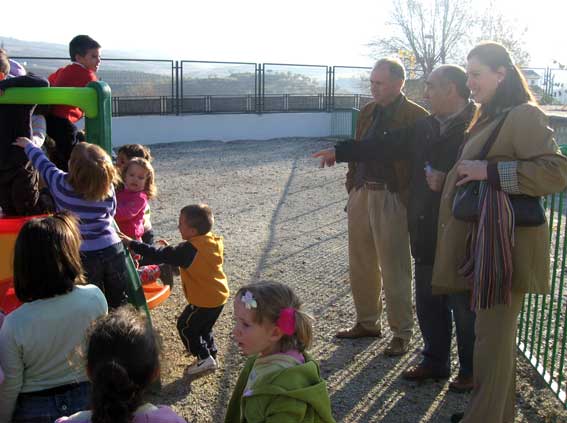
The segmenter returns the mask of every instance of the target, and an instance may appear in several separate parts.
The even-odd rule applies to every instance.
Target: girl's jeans
[[[81,254],[82,261],[86,276],[88,282],[99,287],[105,295],[109,308],[115,308],[125,304],[128,302],[127,290],[129,281],[126,253],[124,249],[123,244],[120,242],[103,249],[92,251],[82,251]]]
[[[77,412],[91,408],[90,407],[91,386],[90,382],[82,382],[61,393],[54,393],[50,395],[46,395],[33,393],[20,394],[18,398],[12,420],[13,423],[52,423],[58,418],[71,415]]]

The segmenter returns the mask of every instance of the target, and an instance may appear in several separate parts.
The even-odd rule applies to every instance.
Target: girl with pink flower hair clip
[[[280,283],[272,282],[263,282],[242,287],[236,294],[234,302],[234,313],[236,321],[233,334],[240,350],[248,359],[239,377],[228,407],[225,422],[236,423],[245,422],[249,423],[290,421],[297,422],[335,422],[332,416],[330,402],[325,381],[321,379],[318,365],[306,352],[312,341],[312,318],[301,309],[301,303],[291,288]]]

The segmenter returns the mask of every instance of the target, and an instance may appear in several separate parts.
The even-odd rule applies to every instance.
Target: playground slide
[[[15,241],[20,230],[27,221],[37,216],[29,216],[27,217],[0,218],[0,309],[7,313],[9,313],[21,305],[15,294],[13,283],[13,258]],[[130,282],[128,286],[128,290],[129,302],[139,309],[143,309],[149,317],[148,308],[152,309],[163,303],[169,296],[171,292],[169,286],[165,286],[156,281],[142,285],[140,282],[136,268],[128,252],[125,252],[128,267],[128,271]]]
[[[13,284],[13,256],[14,245],[18,234],[21,228],[31,217],[22,217],[18,218],[4,218],[0,219],[0,309],[7,313],[11,312],[21,304],[15,295]]]
[[[0,104],[65,104],[80,107],[85,113],[85,126],[89,142],[99,145],[111,155],[111,98],[110,89],[105,82],[91,82],[86,88],[9,88],[0,99]],[[13,291],[12,274],[13,247],[18,233],[21,227],[30,217],[11,219],[5,218],[0,220],[0,309],[4,307],[14,309],[18,304]],[[126,251],[130,281],[128,288],[129,302],[139,309],[143,309],[150,319],[148,306],[152,308],[157,306],[170,296],[170,288],[157,283],[150,284],[145,292],[137,273],[135,265]]]

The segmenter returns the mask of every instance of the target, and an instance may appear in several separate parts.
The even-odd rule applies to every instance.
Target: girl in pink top
[[[128,161],[124,166],[122,170],[123,188],[117,191],[117,207],[115,219],[122,233],[133,239],[140,241],[144,231],[144,213],[148,205],[148,200],[154,197],[157,191],[155,183],[154,169],[148,160],[139,157],[135,157]]]
[[[90,332],[86,351],[87,371],[92,383],[92,410],[80,412],[68,417],[59,418],[55,423],[181,423],[187,423],[185,419],[179,416],[169,406],[155,406],[144,401],[145,390],[159,377],[159,343],[153,330],[143,315],[137,312],[130,306],[123,306],[98,320]]]
[[[139,157],[133,157],[121,167],[121,173],[123,184],[122,188],[117,191],[117,206],[115,220],[121,232],[131,238],[140,242],[145,231],[144,222],[144,216],[148,206],[148,200],[154,197],[157,191],[155,180],[154,170],[149,160]],[[147,265],[138,267],[138,273],[142,283],[150,283],[162,277],[162,272],[160,266],[156,265]],[[137,266],[140,257],[134,257]],[[167,278],[164,283],[170,282]]]

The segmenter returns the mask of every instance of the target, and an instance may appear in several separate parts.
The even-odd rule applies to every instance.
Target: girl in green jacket
[[[301,310],[301,303],[293,291],[285,285],[279,283],[271,282],[244,286],[237,292],[234,302],[234,312],[236,323],[233,332],[236,341],[243,354],[249,358],[240,375],[230,401],[225,419],[226,423],[292,422],[334,422],[331,412],[330,402],[325,382],[321,379],[318,364],[305,353],[312,340],[312,318]]]

